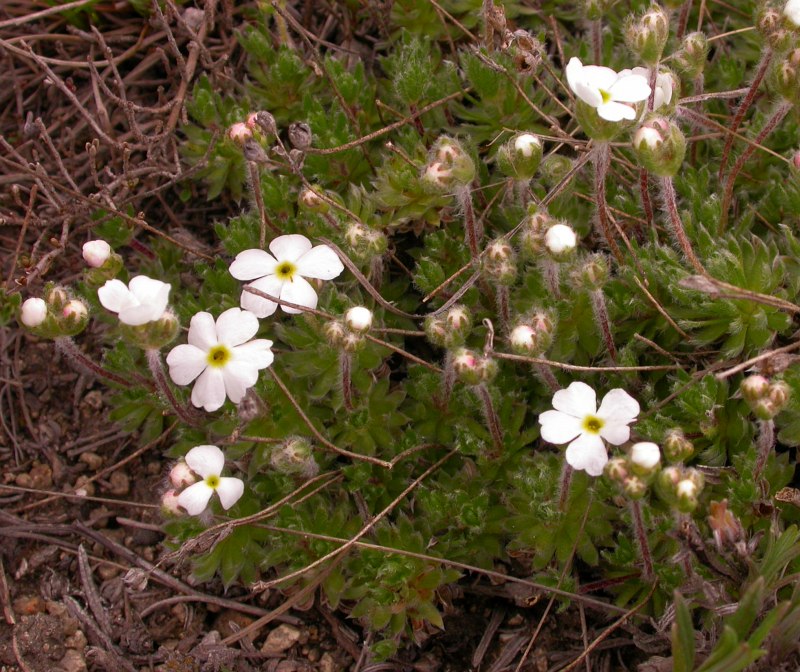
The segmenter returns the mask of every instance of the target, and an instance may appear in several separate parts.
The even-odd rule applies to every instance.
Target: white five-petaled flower
[[[159,320],[163,315],[167,307],[171,285],[142,275],[132,278],[127,287],[122,281],[114,279],[106,282],[98,291],[98,297],[101,304],[107,309],[118,314],[120,321],[125,324],[132,326],[139,326],[149,322]]]
[[[213,493],[217,491],[222,507],[226,510],[230,509],[241,497],[244,490],[244,484],[241,479],[221,476],[225,461],[224,454],[217,446],[209,445],[201,445],[193,448],[185,455],[186,464],[203,480],[198,481],[181,492],[178,497],[178,502],[190,515],[198,515],[204,511]]]
[[[334,250],[325,245],[313,246],[307,237],[297,234],[288,234],[274,239],[268,246],[272,254],[260,249],[245,250],[237,255],[229,270],[236,279],[250,281],[249,286],[282,300],[309,308],[316,308],[318,299],[316,292],[305,278],[328,280],[336,278],[345,268]],[[272,315],[277,309],[277,303],[244,290],[241,297],[241,307],[262,318]],[[302,313],[300,309],[281,305],[282,311],[292,314]]]
[[[636,110],[631,104],[645,100],[650,94],[651,90],[647,80],[644,76],[627,71],[617,72],[610,68],[593,65],[584,66],[578,58],[572,57],[566,68],[566,75],[570,87],[580,100],[597,110],[599,116],[608,121],[617,122],[624,119],[633,120],[636,116]]]
[[[655,91],[653,95],[653,111],[657,110],[663,105],[669,105],[672,99],[675,83],[672,73],[663,71],[656,74]],[[620,77],[631,75],[639,75],[649,82],[651,78],[651,73],[649,69],[644,67],[639,66],[632,69],[627,69],[619,72]]]
[[[601,475],[608,458],[604,440],[613,445],[620,445],[628,441],[630,434],[629,424],[635,420],[640,410],[638,402],[622,389],[613,389],[607,393],[598,410],[595,391],[585,383],[573,381],[568,388],[557,391],[554,395],[552,404],[555,410],[546,411],[539,416],[542,438],[550,443],[561,444],[570,442],[566,452],[566,460],[575,470],[584,470],[593,477]]]
[[[250,340],[258,333],[259,321],[253,313],[236,308],[231,308],[220,315],[216,322],[210,313],[200,312],[193,316],[190,323],[187,344],[178,345],[170,351],[166,359],[172,380],[179,385],[186,385],[197,379],[191,395],[192,404],[209,412],[217,410],[224,404],[226,396],[238,405],[248,389],[256,383],[259,370],[270,366],[274,358],[271,351],[272,341],[265,339]]]
[[[800,0],[788,0],[785,5],[783,11],[784,15],[796,26],[800,27]]]

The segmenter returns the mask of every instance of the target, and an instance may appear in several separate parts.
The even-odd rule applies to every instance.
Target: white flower
[[[656,77],[653,108],[654,111],[659,109],[663,105],[669,105],[672,99],[675,83],[672,72],[662,72],[661,71]],[[624,70],[619,73],[619,76],[638,75],[644,78],[649,83],[651,79],[651,74],[649,69],[644,67],[636,67],[630,70]]]
[[[600,476],[608,459],[603,440],[619,446],[629,440],[630,434],[629,424],[635,420],[640,410],[639,404],[623,389],[614,389],[605,395],[598,410],[595,391],[583,382],[573,382],[568,388],[555,392],[553,399],[554,410],[546,411],[539,416],[542,438],[550,443],[561,444],[570,442],[566,452],[566,459],[569,465],[578,470],[584,470],[592,476]]]
[[[566,68],[567,79],[571,89],[583,102],[596,109],[599,116],[608,121],[616,122],[624,119],[633,120],[636,116],[636,109],[629,103],[635,103],[646,99],[650,94],[651,90],[646,78],[631,71],[618,73],[607,67],[591,65],[584,66],[578,58],[572,57]]]
[[[193,405],[211,412],[220,408],[228,397],[235,403],[239,403],[248,389],[256,383],[259,370],[270,366],[274,357],[271,351],[272,341],[264,339],[251,340],[259,328],[258,320],[252,313],[236,308],[231,308],[220,315],[216,322],[210,313],[200,311],[191,318],[188,336],[188,344],[177,345],[167,356],[170,377],[178,385],[186,385],[197,379],[192,392],[191,400]]]
[[[575,249],[577,242],[577,236],[574,230],[570,226],[563,224],[555,224],[548,229],[545,235],[545,245],[548,251],[556,257],[560,257],[570,253]]]
[[[178,503],[191,515],[198,515],[204,511],[213,493],[217,491],[222,507],[226,510],[230,509],[242,496],[244,489],[244,484],[241,479],[221,476],[225,461],[224,454],[217,446],[209,445],[201,445],[193,448],[186,454],[185,461],[194,472],[200,476],[201,480],[182,491],[178,497]]]
[[[112,251],[110,246],[106,241],[98,239],[87,242],[82,247],[82,255],[84,260],[90,267],[97,268],[101,267],[110,256]]]
[[[541,148],[541,142],[538,137],[528,133],[518,135],[514,140],[514,146],[515,150],[521,153],[526,158],[531,157],[537,149]]]
[[[306,281],[305,277],[327,280],[335,278],[343,271],[344,267],[335,252],[326,245],[313,246],[305,236],[295,234],[279,236],[268,245],[272,255],[261,249],[251,249],[239,253],[230,267],[230,273],[237,279],[245,281],[255,280],[248,285],[281,300],[314,309],[317,305],[318,297],[313,287]],[[277,303],[245,291],[241,297],[241,306],[261,318],[271,315],[277,310]],[[297,314],[303,311],[287,306],[280,306],[285,313]]]
[[[800,0],[788,0],[784,7],[783,12],[786,17],[796,26],[800,27]]]
[[[48,310],[46,303],[42,298],[28,298],[22,305],[20,311],[20,320],[25,327],[34,328],[40,326],[46,319]]]
[[[372,325],[373,315],[369,309],[361,306],[356,306],[348,310],[345,315],[345,323],[350,330],[359,333],[364,333],[368,331]]]
[[[649,471],[655,468],[660,461],[660,451],[657,444],[650,442],[638,442],[631,447],[630,458],[633,464],[645,470]]]
[[[127,287],[124,283],[116,279],[107,281],[98,291],[98,297],[102,305],[107,309],[118,314],[120,321],[125,324],[132,326],[137,326],[158,320],[162,317],[167,307],[171,285],[142,275],[133,278]]]

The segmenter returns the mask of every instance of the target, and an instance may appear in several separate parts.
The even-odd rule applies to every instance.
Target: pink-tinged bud
[[[19,321],[26,327],[31,328],[35,328],[41,325],[45,320],[48,313],[47,306],[44,300],[40,298],[29,298],[21,305]]]
[[[452,170],[439,161],[434,161],[426,166],[422,175],[422,180],[425,185],[436,191],[448,191],[453,181],[453,177]]]
[[[64,307],[62,310],[62,315],[64,319],[78,322],[84,319],[88,316],[88,310],[85,304],[78,300],[70,300]]]
[[[245,122],[244,123],[247,128],[252,131],[255,131],[257,127],[257,117],[259,116],[254,112],[249,114]]]
[[[98,239],[90,241],[84,244],[82,248],[82,255],[87,265],[93,268],[101,268],[110,256],[112,251],[110,246],[106,241]]]
[[[241,122],[237,122],[228,129],[228,136],[232,141],[241,146],[243,146],[246,141],[252,138],[253,133],[246,123]]]
[[[472,317],[469,310],[464,305],[454,305],[447,313],[445,317],[445,321],[448,329],[459,333],[464,336],[468,334],[472,326]]]
[[[766,397],[770,390],[770,383],[765,377],[758,375],[751,375],[741,381],[740,388],[742,395],[748,402],[756,402]]]
[[[371,327],[373,319],[373,313],[368,309],[362,306],[357,306],[348,310],[345,315],[345,324],[351,331],[362,334],[367,332]]]
[[[185,461],[180,460],[171,468],[169,475],[169,479],[172,485],[177,489],[181,489],[193,484],[198,480],[197,475],[193,472]]]
[[[481,377],[479,369],[479,358],[474,352],[464,349],[457,351],[453,359],[453,364],[454,370],[459,379],[463,382],[470,385],[476,385],[480,383]]]
[[[527,324],[516,326],[511,332],[509,338],[511,347],[517,354],[534,356],[540,352],[539,340],[535,330]]]
[[[794,153],[794,154],[792,158],[792,163],[795,169],[800,170],[800,150],[799,150]]]
[[[322,213],[327,213],[330,208],[329,204],[321,198],[320,193],[322,191],[321,187],[315,186],[311,188],[306,187],[301,190],[298,198],[298,202],[301,207],[311,212]]]
[[[623,483],[627,479],[629,475],[627,467],[627,462],[624,458],[617,457],[609,459],[606,464],[604,470],[605,475],[610,479],[619,483]]]
[[[634,135],[633,142],[637,147],[643,146],[652,151],[657,149],[663,142],[663,138],[661,134],[657,129],[651,127],[643,126],[638,129]]]
[[[178,493],[174,490],[168,490],[162,497],[161,503],[162,511],[166,514],[176,516],[181,516],[185,513],[178,503],[179,497]]]

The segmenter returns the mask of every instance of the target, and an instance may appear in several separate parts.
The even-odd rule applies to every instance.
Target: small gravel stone
[[[269,633],[261,649],[262,653],[273,654],[285,651],[293,646],[299,639],[301,634],[299,629],[287,624],[282,624]]]

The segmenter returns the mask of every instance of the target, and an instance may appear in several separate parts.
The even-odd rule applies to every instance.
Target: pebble
[[[59,664],[59,668],[65,672],[86,672],[87,666],[84,658],[81,652],[75,649],[68,649],[65,653]]]
[[[331,654],[326,652],[322,656],[319,662],[319,672],[339,672],[340,668]]]
[[[130,490],[130,479],[128,475],[121,471],[114,471],[109,478],[109,492],[114,495],[119,496],[124,496],[129,494]]]
[[[96,453],[88,451],[80,454],[79,461],[84,463],[92,470],[98,470],[102,465],[104,460],[101,456]]]
[[[44,612],[46,607],[44,600],[38,596],[23,596],[14,600],[13,605],[14,612],[15,612],[19,615],[30,615]]]
[[[261,649],[262,653],[273,654],[285,651],[293,646],[299,639],[301,634],[299,629],[287,624],[283,624],[269,632]]]

